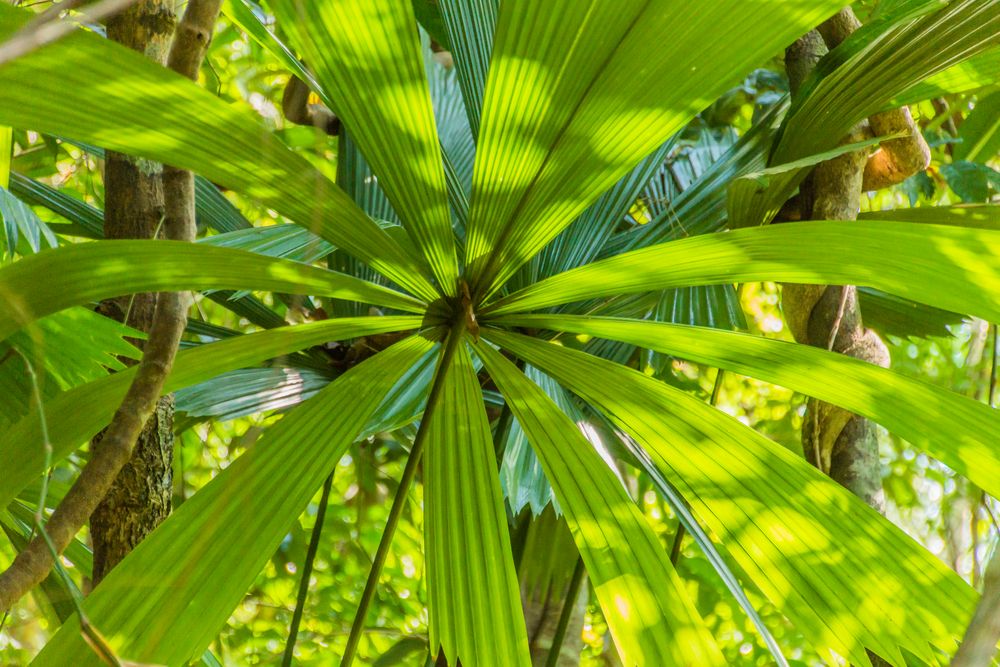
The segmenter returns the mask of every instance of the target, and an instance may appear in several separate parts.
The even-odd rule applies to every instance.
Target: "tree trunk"
[[[887,142],[873,155],[860,151],[843,155],[818,165],[800,188],[800,220],[855,220],[859,211],[861,191],[880,189],[896,183],[927,167],[930,157],[929,150],[907,109],[903,108],[876,115],[854,127],[840,142],[846,144],[902,131],[907,135]],[[802,440],[805,457],[829,476],[883,514],[884,500],[879,462],[876,424],[836,406],[810,399],[803,424]],[[841,353],[883,367],[889,367],[888,348],[875,333],[864,326],[856,287],[784,284],[782,292],[782,304],[790,330],[797,341]],[[791,91],[795,93],[828,49],[834,49],[861,25],[849,6],[786,49],[785,60]],[[875,667],[888,664],[881,657],[868,653]]]
[[[974,667],[991,664],[997,652],[997,645],[1000,640],[1000,557],[995,553],[984,575],[982,596],[972,619],[958,650],[951,663],[951,667]]]
[[[171,505],[173,440],[173,399],[169,396],[160,399],[155,411],[142,430],[131,458],[117,477],[113,486],[91,517],[90,528],[94,551],[93,584],[95,585],[170,513]],[[105,160],[105,208],[104,233],[108,239],[150,239],[156,235],[165,213],[161,164],[108,151]],[[155,62],[165,65],[176,21],[175,0],[141,0],[107,22],[108,37],[144,54]],[[156,301],[156,294],[138,294],[102,302],[99,311],[142,331],[149,331]],[[101,441],[100,433],[94,440],[92,447]]]
[[[802,437],[804,454],[811,462],[879,511],[885,510],[879,467],[877,433],[874,424],[833,405],[810,399],[803,424]],[[835,351],[885,367],[889,364],[888,349],[875,333],[864,327],[855,286],[826,286],[785,284],[783,288],[782,303],[790,331],[798,342]],[[865,170],[868,159],[866,152],[860,151],[843,155],[818,165],[800,189],[801,218],[811,220],[854,220],[858,214]],[[807,34],[786,51],[786,66],[791,87],[795,92],[828,46],[816,31]],[[850,30],[840,28],[845,18],[839,14],[820,30],[836,35],[830,39],[842,39]],[[860,123],[841,143],[849,143],[863,140],[867,133]]]

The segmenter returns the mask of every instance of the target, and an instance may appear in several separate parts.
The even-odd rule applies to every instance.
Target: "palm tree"
[[[637,348],[781,384],[881,424],[992,494],[1000,493],[999,417],[983,403],[824,349],[731,331],[739,318],[734,285],[755,281],[865,286],[905,301],[1000,321],[1000,241],[995,212],[945,207],[921,217],[769,224],[815,164],[886,138],[837,147],[852,125],[920,94],[929,77],[953,75],[969,59],[995,58],[1000,12],[998,1],[891,2],[825,58],[790,102],[777,100],[680,193],[665,185],[663,167],[685,125],[747,73],[842,8],[839,2],[615,0],[440,0],[436,37],[454,56],[453,70],[438,64],[407,0],[268,1],[287,47],[240,1],[225,10],[333,110],[343,125],[335,184],[314,164],[282,144],[254,115],[93,33],[81,31],[0,66],[0,122],[196,171],[201,221],[223,233],[198,241],[65,241],[0,268],[0,338],[46,370],[58,345],[102,360],[119,352],[123,329],[112,325],[78,341],[72,327],[89,326],[82,304],[124,294],[177,290],[263,290],[330,300],[329,319],[235,336],[193,323],[189,330],[219,339],[180,350],[163,391],[175,391],[331,341],[364,341],[343,372],[265,432],[262,439],[174,512],[91,592],[82,604],[88,621],[122,659],[176,665],[200,657],[300,513],[352,442],[420,420],[343,659],[349,665],[412,481],[422,472],[431,654],[463,666],[531,664],[498,460],[522,436],[566,522],[623,664],[711,666],[725,661],[662,545],[582,425],[600,424],[620,445],[616,455],[649,476],[757,626],[778,664],[789,664],[741,588],[751,583],[787,617],[821,655],[868,665],[868,650],[898,666],[913,658],[936,665],[954,652],[977,603],[975,590],[891,523],[801,457],[698,399],[628,365]],[[38,501],[34,483],[109,423],[136,373],[125,369],[52,392],[6,418],[0,445],[0,506]],[[68,618],[37,659],[38,664],[99,664],[75,616]],[[295,223],[250,230],[211,184],[238,191]],[[85,227],[93,213],[36,188],[34,196]],[[0,5],[0,40],[15,34],[33,15]],[[650,204],[652,224],[631,224],[626,220],[640,197]],[[228,304],[251,311],[258,303],[242,291]],[[700,319],[670,317],[684,302]]]

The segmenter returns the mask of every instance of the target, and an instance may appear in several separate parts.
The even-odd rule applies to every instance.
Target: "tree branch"
[[[871,191],[883,189],[899,183],[913,175],[926,169],[930,163],[930,150],[914,120],[906,106],[874,115],[868,119],[870,137],[877,137],[906,132],[906,136],[883,142],[878,150],[869,157],[864,169],[862,191]],[[845,40],[862,25],[850,7],[846,7],[817,28],[829,50],[833,50]]]
[[[139,433],[155,408],[185,327],[191,296],[187,293],[160,293],[150,331],[136,375],[102,440],[95,448],[87,465],[46,524],[46,532],[56,552],[61,553],[94,511],[130,457]],[[222,0],[190,0],[175,37],[167,63],[189,78],[196,78]],[[15,559],[9,568],[0,575],[0,610],[6,610],[47,576],[53,565],[53,558],[44,539],[36,537]],[[193,241],[195,228],[193,175],[189,172],[171,168],[164,171],[164,186],[166,213],[163,227],[166,238]]]
[[[80,0],[66,0],[41,13],[24,27],[0,45],[0,65],[29,54],[35,50],[68,35],[78,28],[80,24],[94,23],[122,11],[138,0],[104,0],[95,3],[75,16],[58,17],[64,11],[68,11],[80,4]]]
[[[905,132],[906,136],[882,142],[879,149],[869,157],[864,170],[862,187],[864,191],[880,190],[902,182],[911,176],[928,168],[931,159],[930,150],[919,129],[916,125],[907,107],[900,108],[877,114],[869,118],[869,125],[872,136],[883,136]]]
[[[293,75],[289,80],[283,93],[282,102],[282,108],[285,118],[294,124],[317,127],[332,136],[339,134],[340,124],[339,118],[322,104],[309,104],[310,89],[302,80]]]

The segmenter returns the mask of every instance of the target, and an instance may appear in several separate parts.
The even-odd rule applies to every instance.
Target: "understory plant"
[[[99,212],[29,179],[11,178],[10,191],[67,217],[71,230],[44,225],[25,206],[0,275],[0,344],[50,379],[42,389],[24,383],[0,416],[0,508],[35,510],[45,475],[109,424],[137,371],[118,362],[134,332],[94,315],[86,306],[101,299],[143,292],[197,291],[261,327],[251,334],[227,330],[193,316],[164,388],[192,413],[235,416],[280,406],[288,411],[239,457],[190,497],[82,600],[85,619],[119,659],[176,666],[201,658],[293,524],[352,444],[385,432],[399,433],[408,456],[342,659],[352,662],[396,528],[419,479],[421,487],[430,658],[467,666],[532,664],[511,531],[518,514],[552,505],[564,520],[622,664],[719,666],[727,661],[663,544],[637,506],[618,469],[638,470],[672,509],[758,632],[774,663],[791,664],[744,589],[772,603],[823,659],[865,666],[874,654],[894,665],[947,663],[969,623],[979,597],[972,587],[892,523],[805,459],[661,377],[674,358],[779,384],[878,423],[989,493],[1000,494],[1000,417],[972,398],[826,349],[745,333],[737,286],[757,282],[863,286],[870,302],[1000,321],[1000,219],[992,206],[870,214],[861,220],[774,221],[815,164],[850,151],[871,151],[892,135],[841,145],[852,126],[875,114],[931,95],[920,88],[973,62],[996,63],[1000,1],[978,0],[883,2],[864,25],[826,55],[794,95],[761,95],[751,124],[742,134],[713,132],[702,113],[790,44],[842,8],[831,0],[535,0],[268,0],[273,26],[253,2],[226,3],[227,16],[312,92],[311,111],[331,110],[340,123],[335,166],[288,148],[254,113],[84,28],[0,66],[0,124],[53,137],[96,155],[113,150],[196,172],[200,240],[102,240]],[[101,664],[73,609],[34,662],[40,665]],[[265,364],[297,367],[310,384],[307,398],[267,404],[239,383],[262,380]],[[254,228],[219,190],[235,191],[273,213],[276,224]],[[17,33],[34,15],[0,4],[0,42]],[[258,297],[268,291],[301,321],[290,325]],[[61,363],[67,349],[86,362],[73,372]],[[335,365],[316,364],[331,347],[344,353]],[[1,367],[9,380],[24,372],[12,358]],[[83,544],[74,541],[64,557],[76,565]]]

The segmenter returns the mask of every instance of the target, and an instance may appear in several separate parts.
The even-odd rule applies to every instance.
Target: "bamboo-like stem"
[[[397,489],[389,514],[350,632],[344,654],[341,661],[341,667],[349,667],[353,662],[368,611],[396,529],[411,486],[420,463],[429,425],[440,398],[446,375],[451,365],[451,361],[463,339],[465,328],[464,319],[458,318],[451,328],[438,364],[422,418]]]

